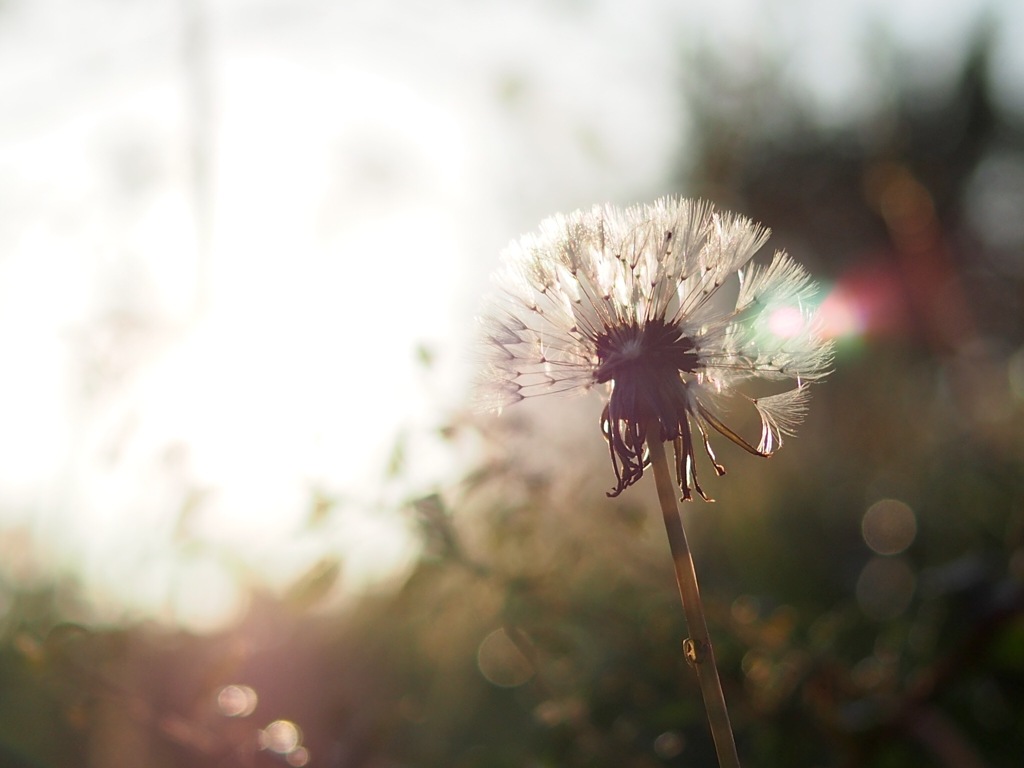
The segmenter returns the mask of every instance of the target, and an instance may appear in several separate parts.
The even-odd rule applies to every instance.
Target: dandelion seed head
[[[832,363],[832,345],[821,337],[811,309],[816,287],[802,267],[780,251],[766,264],[751,263],[770,235],[768,229],[740,215],[717,211],[707,202],[667,197],[646,205],[622,208],[606,205],[548,218],[535,233],[522,237],[505,250],[497,291],[482,320],[487,362],[482,401],[497,409],[539,394],[581,392],[596,386],[608,388],[601,424],[617,481],[612,496],[639,480],[647,464],[646,445],[649,430],[658,430],[652,437],[674,444],[678,484],[685,500],[696,494],[708,499],[697,480],[695,445],[701,445],[718,474],[726,472],[713,453],[710,436],[716,433],[757,456],[768,456],[794,431],[806,412],[808,384],[826,376]],[[761,419],[762,433],[756,445],[730,428],[719,416],[722,401],[734,398],[750,404]],[[757,398],[743,392],[743,384],[754,379],[775,383],[781,391]]]

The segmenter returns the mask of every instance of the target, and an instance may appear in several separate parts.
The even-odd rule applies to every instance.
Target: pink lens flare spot
[[[865,331],[868,323],[866,308],[849,292],[841,288],[835,288],[823,301],[818,311],[822,334],[826,338],[841,338],[859,335]]]
[[[791,338],[800,334],[805,329],[806,319],[799,308],[790,306],[791,307],[781,307],[772,311],[768,318],[768,327],[771,333],[782,338]]]

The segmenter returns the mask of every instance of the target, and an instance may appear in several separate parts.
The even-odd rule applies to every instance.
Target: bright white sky
[[[740,72],[767,52],[784,52],[793,87],[809,91],[827,117],[885,94],[861,62],[864,37],[850,34],[868,12],[891,21],[893,36],[951,66],[977,3],[881,2],[555,2],[252,0],[34,0],[0,6],[0,549],[0,568],[21,579],[60,570],[76,574],[100,605],[207,628],[239,610],[238,573],[279,588],[323,555],[341,554],[353,589],[400,565],[413,550],[396,500],[457,476],[459,459],[428,434],[467,393],[472,320],[480,290],[505,243],[552,212],[603,201],[639,201],[664,193],[685,137],[685,117],[678,99],[683,44],[725,49]],[[1021,105],[1023,14],[1017,11],[1003,24],[998,73],[1005,95]],[[401,428],[413,435],[406,486],[394,489],[381,481],[391,442]],[[327,523],[311,531],[306,525],[314,488],[344,500]],[[193,160],[197,148],[208,153],[208,201],[197,202]],[[414,362],[421,343],[437,352],[437,369],[427,374]],[[187,56],[189,19],[200,19],[198,54]]]

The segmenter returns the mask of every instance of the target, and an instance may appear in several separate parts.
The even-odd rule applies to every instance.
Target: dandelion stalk
[[[671,477],[663,443],[659,438],[659,425],[655,423],[647,428],[649,454],[670,546],[679,591],[686,619],[689,637],[685,643],[686,659],[695,669],[704,700],[710,728],[721,768],[739,768],[740,764],[730,721],[704,614],[694,566],[676,502],[676,490]]]

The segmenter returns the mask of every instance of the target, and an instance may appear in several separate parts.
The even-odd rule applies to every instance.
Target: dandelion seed
[[[711,438],[715,433],[757,456],[770,456],[795,429],[806,411],[808,384],[828,374],[832,358],[831,344],[819,336],[810,306],[816,287],[802,267],[781,251],[766,265],[751,265],[751,260],[767,239],[770,231],[744,217],[718,211],[705,202],[664,197],[650,205],[622,209],[607,205],[551,218],[507,249],[496,304],[482,320],[488,349],[487,401],[498,408],[538,394],[580,391],[603,385],[609,393],[600,421],[617,483],[608,495],[615,496],[639,480],[650,463],[648,438],[673,443],[677,483],[685,500],[695,493],[710,501],[697,479],[696,447],[699,443],[718,475],[726,473],[712,451]],[[756,446],[727,425],[718,414],[726,400],[748,402],[761,419],[761,437]],[[741,390],[754,379],[769,382],[782,390],[758,398]]]

